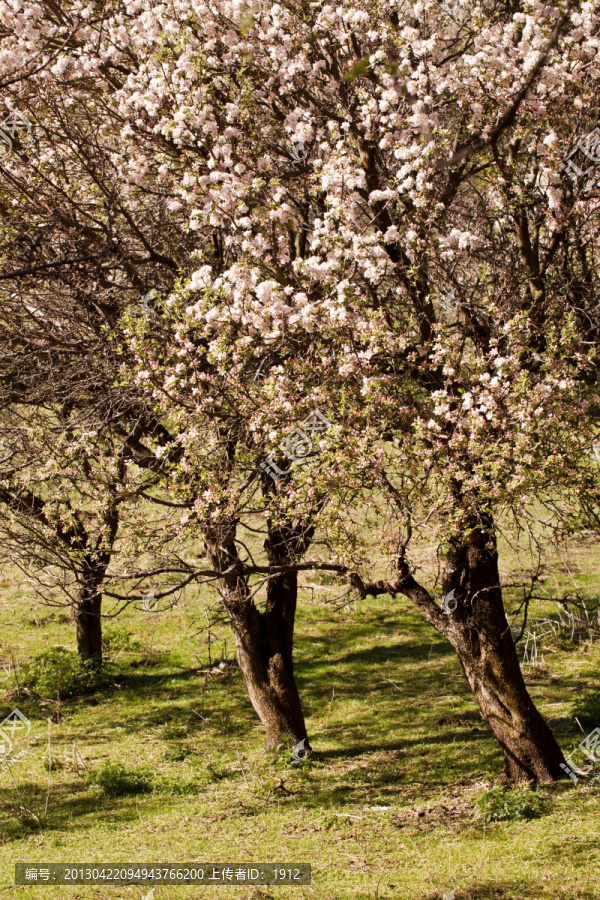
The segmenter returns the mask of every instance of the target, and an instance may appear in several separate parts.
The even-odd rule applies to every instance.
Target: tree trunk
[[[100,665],[102,661],[101,592],[95,587],[85,587],[81,587],[76,614],[76,623],[77,645],[80,658],[83,663],[92,659]]]
[[[506,777],[516,782],[533,781],[548,784],[564,776],[560,766],[564,757],[550,729],[530,698],[522,674],[515,646],[505,614],[499,577],[497,552],[492,520],[488,516],[483,527],[474,528],[467,544],[450,548],[443,582],[444,594],[454,590],[455,609],[449,604],[450,613],[446,618],[450,627],[449,638],[456,650],[465,675],[483,714],[504,752]]]
[[[86,555],[83,561],[82,578],[82,584],[79,593],[76,611],[76,627],[78,651],[82,663],[93,660],[99,665],[102,665],[102,621],[101,616],[102,586],[110,560],[110,550],[99,551],[95,550]],[[111,521],[110,544],[111,549],[116,534],[117,520],[115,515]]]
[[[304,748],[309,751],[306,728],[293,672],[292,645],[297,586],[296,572],[270,579],[265,611],[261,613],[251,600],[240,605],[235,612],[230,612],[236,643],[238,661],[249,697],[267,732],[267,749],[272,749],[291,740],[295,744],[305,740]]]
[[[206,543],[215,569],[223,573],[219,580],[221,595],[232,624],[235,640],[237,657],[243,680],[253,706],[266,730],[267,738],[267,749],[272,749],[283,743],[305,741],[304,748],[309,751],[306,728],[294,676],[292,656],[294,621],[297,597],[297,576],[295,571],[273,575],[268,581],[266,606],[263,613],[258,610],[251,596],[243,564],[238,557],[233,528],[225,537],[216,533],[206,534]]]

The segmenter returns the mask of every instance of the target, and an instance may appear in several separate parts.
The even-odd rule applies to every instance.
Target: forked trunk
[[[237,657],[243,680],[252,704],[266,731],[268,750],[284,743],[305,741],[303,750],[309,751],[306,728],[294,676],[292,655],[294,622],[297,596],[297,576],[295,572],[278,574],[270,578],[267,589],[267,599],[264,613],[258,610],[251,596],[243,565],[238,559],[232,530],[224,539],[216,533],[206,535],[208,548],[215,568],[223,573],[219,580],[222,599],[231,621],[235,640]],[[234,559],[238,564],[231,565]]]
[[[238,661],[249,697],[266,730],[267,736],[267,749],[272,749],[281,744],[291,741],[295,744],[305,740],[304,748],[309,750],[305,723],[293,671],[292,646],[294,615],[296,603],[296,573],[288,573],[270,580],[265,611],[260,613],[252,601],[244,603],[234,612],[230,612],[236,643]]]
[[[444,577],[444,593],[455,591],[456,608],[452,610],[453,601],[449,602],[451,631],[449,636],[457,652],[461,665],[482,713],[504,751],[506,776],[516,782],[532,781],[549,784],[565,775],[560,767],[564,757],[550,729],[532,701],[525,685],[516,650],[504,610],[498,568],[498,559],[493,530],[490,521],[485,529],[473,528],[469,544],[451,548]]]

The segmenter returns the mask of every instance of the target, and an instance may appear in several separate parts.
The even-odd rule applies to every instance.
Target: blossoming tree
[[[486,4],[419,2],[281,4],[171,0],[156,6],[136,0],[128,4],[71,3],[61,14],[38,5],[0,10],[12,43],[2,65],[13,105],[26,106],[44,133],[44,152],[13,167],[30,192],[92,148],[85,184],[98,179],[99,161],[109,161],[121,218],[144,250],[121,255],[122,292],[139,283],[144,264],[170,273],[155,327],[129,333],[127,352],[137,360],[134,380],[182,451],[172,461],[173,480],[200,527],[236,634],[238,656],[251,697],[271,736],[305,737],[290,664],[297,572],[301,566],[326,565],[349,578],[358,593],[403,593],[452,644],[483,714],[503,748],[509,777],[547,781],[560,777],[561,751],[526,690],[506,616],[498,568],[498,524],[507,514],[526,522],[534,499],[567,525],[580,510],[597,511],[598,472],[585,454],[593,440],[597,411],[598,320],[595,260],[599,190],[588,175],[597,153],[591,140],[584,146],[585,168],[560,169],[565,158],[597,120],[598,4]],[[410,567],[410,535],[426,522],[435,525],[444,562],[442,591],[457,601],[447,616]],[[388,503],[395,524],[382,535],[395,571],[388,581],[370,579],[367,545],[351,510]],[[288,465],[278,446],[315,409],[336,425],[307,466]],[[268,565],[256,565],[239,546],[240,509],[252,528],[250,500],[263,484],[253,515],[266,519]],[[266,575],[271,595],[263,614],[254,607],[250,577]],[[315,537],[323,541],[328,560],[302,560]],[[151,196],[160,210],[150,242],[145,214]],[[276,482],[259,466],[266,453],[282,472]]]

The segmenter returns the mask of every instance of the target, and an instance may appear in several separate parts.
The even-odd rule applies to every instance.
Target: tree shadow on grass
[[[560,896],[560,900],[593,900],[597,895],[593,890],[583,891],[579,888],[576,893],[566,893],[562,887],[559,893],[548,893],[548,884],[539,883],[527,884],[515,879],[504,879],[500,881],[488,881],[475,884],[468,887],[455,887],[455,900],[540,900],[540,897],[556,897]],[[444,894],[444,890],[422,894],[419,900],[439,900]],[[395,900],[397,894],[384,890],[379,891],[379,900]],[[450,893],[450,886],[445,892]]]
[[[159,788],[153,792],[111,797],[97,790],[93,790],[81,780],[57,783],[51,789],[47,815],[44,814],[48,787],[30,781],[21,783],[16,788],[0,790],[0,808],[2,812],[0,827],[5,841],[16,841],[31,833],[64,831],[74,827],[90,829],[98,828],[100,817],[104,826],[113,824],[115,828],[133,821],[139,822],[141,805],[145,815],[160,814],[164,809],[166,800],[171,808],[179,801],[184,804],[190,795],[178,794],[174,796]],[[206,783],[203,777],[203,771],[198,771],[198,790],[190,796],[197,798],[203,795]]]
[[[411,749],[416,748],[421,749],[424,742],[420,739],[404,739],[400,741],[396,740],[386,742],[382,741],[377,743],[372,742],[352,745],[346,745],[342,748],[329,750],[318,751],[318,758],[324,761],[339,759],[351,759],[375,753],[405,751],[409,758]],[[460,744],[479,743],[483,737],[488,737],[492,742],[493,738],[490,730],[483,730],[473,733],[469,731],[460,735]],[[451,742],[451,737],[456,737],[456,733],[451,731],[443,732],[438,729],[438,733],[434,736],[428,736],[427,745],[441,745],[446,746]]]
[[[451,657],[455,656],[456,652],[450,643],[442,639],[436,633],[421,641],[416,640],[409,643],[403,642],[388,646],[377,646],[349,652],[337,658],[338,664],[352,664],[361,663],[371,665],[380,665],[392,657],[397,657],[403,660],[419,662],[426,661],[431,650],[435,650],[440,655]]]
[[[98,815],[102,816],[104,823],[111,822],[116,826],[133,821],[139,821],[139,814],[135,796],[111,799],[90,793],[84,785],[72,783],[60,785],[51,792],[48,813],[44,816],[46,793],[36,785],[19,785],[19,794],[14,793],[10,798],[2,798],[3,815],[1,819],[3,835],[6,841],[17,841],[32,833],[63,831],[69,828],[77,827],[94,828],[98,827]],[[157,811],[161,804],[158,795],[156,801]]]

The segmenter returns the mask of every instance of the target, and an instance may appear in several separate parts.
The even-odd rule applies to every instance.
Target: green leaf
[[[355,63],[355,64],[343,77],[343,81],[350,81],[361,76],[369,67],[369,57],[364,57]]]
[[[240,23],[240,30],[243,36],[246,36],[252,25],[254,20],[254,12],[250,11],[244,15]]]

